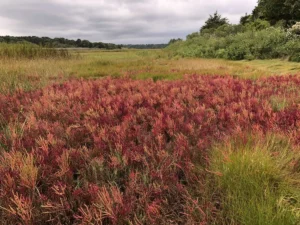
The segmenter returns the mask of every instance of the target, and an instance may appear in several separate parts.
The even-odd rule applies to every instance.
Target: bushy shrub
[[[240,60],[245,59],[245,56],[250,53],[249,49],[246,43],[240,44],[242,43],[236,42],[234,43],[233,43],[227,47],[226,52],[227,52],[226,57],[227,59],[236,60]]]
[[[288,57],[290,61],[298,62],[300,61],[299,57],[300,47],[300,39],[296,38],[294,38],[285,43],[285,44],[278,47],[278,50],[283,57]]]
[[[285,31],[280,28],[276,28],[272,27],[271,28],[265,29],[254,33],[252,41],[252,47],[251,51],[255,58],[260,59],[264,59],[277,58],[282,56],[278,50],[278,46],[279,47],[287,42],[286,34]]]
[[[300,35],[300,22],[297,22],[295,25],[294,24],[290,30],[291,32],[297,35]]]
[[[194,33],[187,35],[186,39],[192,39],[199,36],[200,35],[199,32],[194,32]]]
[[[255,30],[255,31],[259,30],[263,30],[269,28],[271,26],[269,22],[264,20],[258,19],[254,21],[246,24],[245,27],[246,30]]]
[[[290,58],[289,60],[295,62],[300,62],[300,53],[298,52],[299,53],[294,53]]]

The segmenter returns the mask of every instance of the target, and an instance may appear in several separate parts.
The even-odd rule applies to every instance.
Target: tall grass
[[[69,53],[66,49],[44,48],[40,46],[24,42],[22,43],[10,44],[4,43],[0,43],[0,58],[3,59],[25,59],[23,58],[30,59],[39,59],[44,58],[42,59],[57,58],[70,58],[71,55]]]
[[[219,196],[217,201],[220,211],[220,217],[217,224],[268,225],[286,225],[299,224],[300,218],[300,191],[295,181],[299,181],[299,154],[291,146],[287,140],[277,136],[268,136],[264,141],[262,138],[252,137],[245,140],[235,140],[227,145],[216,147],[213,158],[211,168],[215,174],[212,186],[216,187],[213,196]]]

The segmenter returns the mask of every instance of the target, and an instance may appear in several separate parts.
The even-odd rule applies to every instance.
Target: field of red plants
[[[12,95],[0,95],[0,219],[5,224],[210,224],[211,217],[218,208],[214,201],[207,201],[205,197],[205,187],[210,159],[210,151],[212,144],[221,142],[232,136],[247,133],[262,135],[271,132],[284,134],[296,144],[300,143],[300,76],[281,76],[252,80],[237,79],[227,76],[187,76],[183,79],[174,81],[146,81],[125,79],[74,80],[30,92],[19,91]]]

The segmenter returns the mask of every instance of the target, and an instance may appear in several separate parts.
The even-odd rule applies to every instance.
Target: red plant
[[[0,218],[8,223],[37,224],[41,223],[64,224],[123,224],[129,221],[136,224],[161,224],[208,223],[206,212],[214,209],[211,205],[200,201],[206,174],[205,169],[209,162],[209,148],[212,143],[221,141],[232,135],[250,131],[262,133],[271,132],[282,132],[291,137],[295,142],[300,142],[300,115],[299,96],[300,78],[295,76],[273,77],[254,81],[234,79],[230,77],[212,76],[188,76],[184,79],[176,81],[138,81],[127,79],[76,80],[50,86],[41,90],[29,92],[19,92],[12,95],[0,95],[0,176]],[[271,100],[275,96],[285,96],[285,100],[288,104],[282,110],[276,111]],[[197,192],[193,192],[191,187],[198,187]],[[25,205],[29,207],[26,212],[23,209]],[[200,164],[202,171],[197,170]]]

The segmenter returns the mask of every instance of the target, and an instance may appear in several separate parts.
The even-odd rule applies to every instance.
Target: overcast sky
[[[122,44],[166,43],[172,38],[185,38],[187,34],[198,31],[210,14],[212,14],[217,10],[221,14],[229,19],[231,23],[238,23],[240,17],[246,13],[251,13],[258,0],[0,0],[0,35],[28,35],[56,37],[63,37],[73,39],[79,38],[94,41],[99,41]]]

